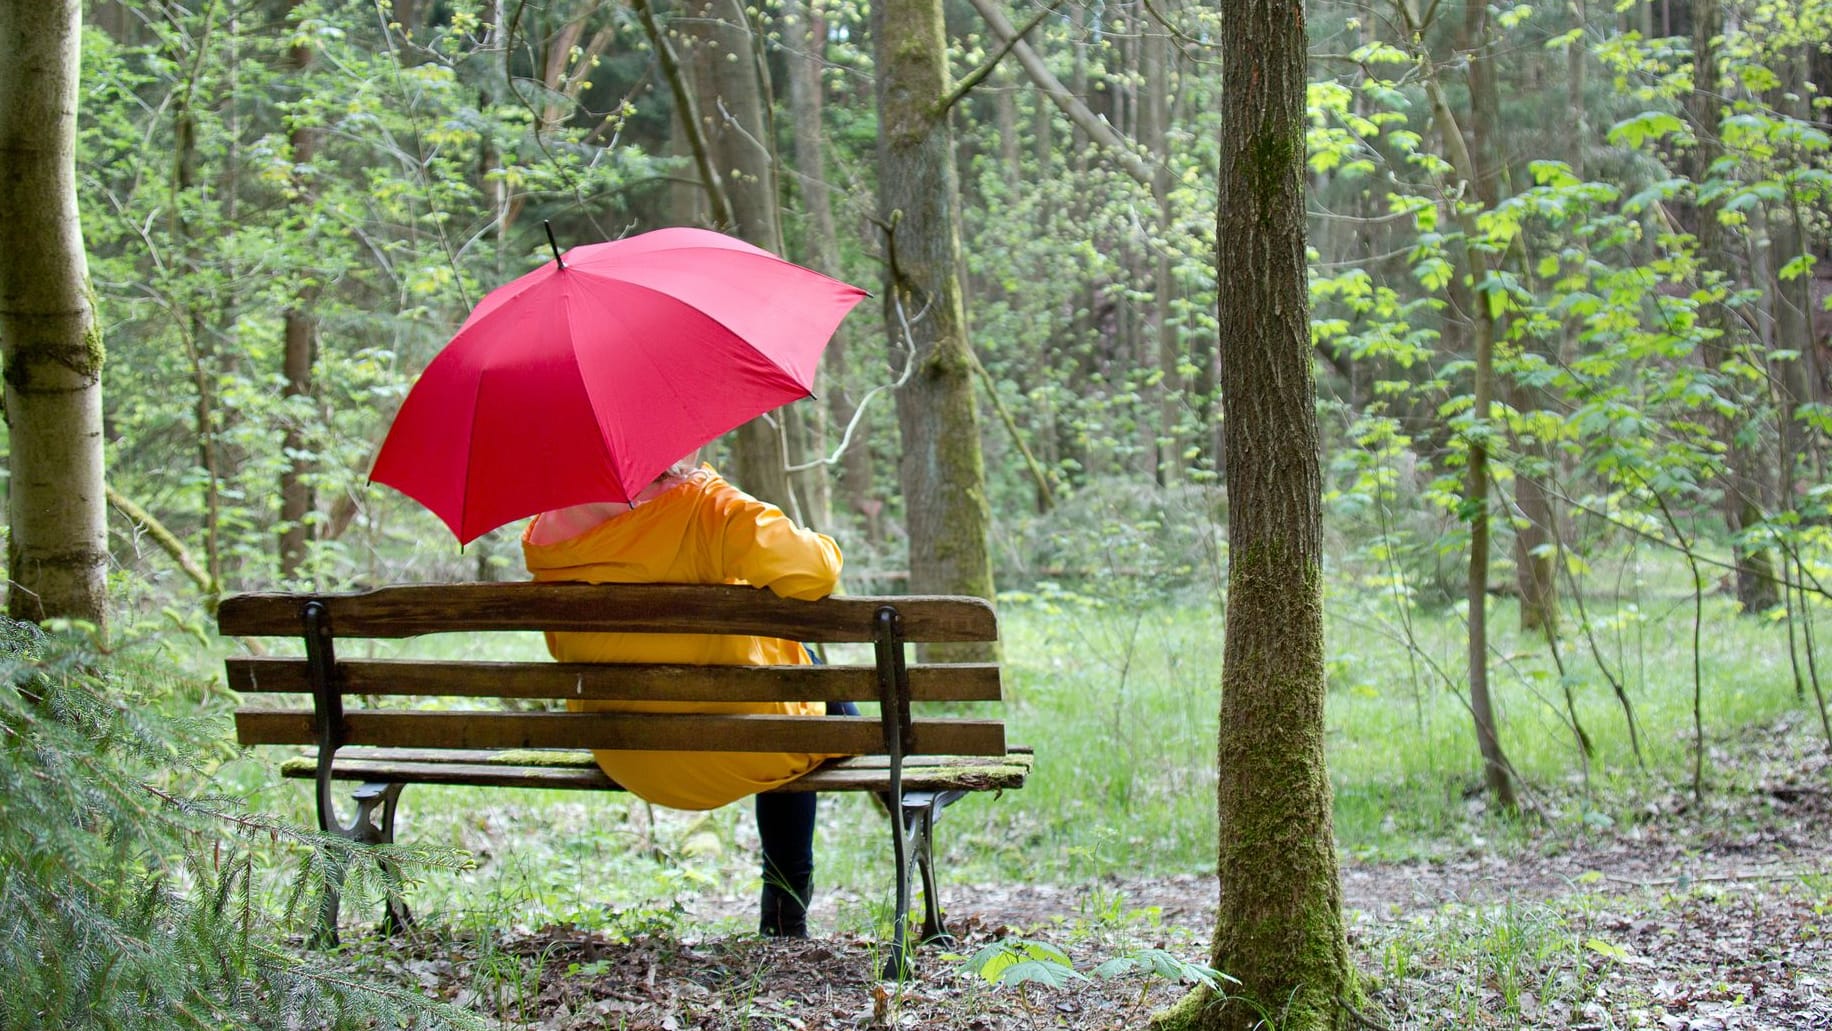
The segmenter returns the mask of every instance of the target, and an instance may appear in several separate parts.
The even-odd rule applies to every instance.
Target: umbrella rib
[[[466,467],[463,471],[458,520],[458,528],[461,548],[473,538],[465,537],[468,516],[471,504],[471,478],[469,464],[477,453],[480,403],[485,380],[489,377],[490,370],[486,368],[479,371],[473,386],[473,397],[468,411],[471,415],[465,451]]]

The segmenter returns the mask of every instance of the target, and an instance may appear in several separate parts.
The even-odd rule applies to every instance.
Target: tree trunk
[[[1493,356],[1497,325],[1483,288],[1489,274],[1485,256],[1470,243],[1481,235],[1473,214],[1459,206],[1457,216],[1462,235],[1464,260],[1469,278],[1473,354],[1471,431],[1468,441],[1465,504],[1469,510],[1470,538],[1466,585],[1468,632],[1467,664],[1471,710],[1489,794],[1501,808],[1511,811],[1517,807],[1510,766],[1501,747],[1488,684],[1486,614],[1489,573],[1491,487],[1486,438],[1490,431],[1495,384]],[[1473,189],[1476,173],[1461,132],[1433,69],[1428,73],[1425,85],[1446,157],[1465,188]]]
[[[223,484],[229,477],[224,445],[223,420],[216,403],[216,387],[222,372],[211,326],[204,317],[197,291],[185,289],[174,313],[184,345],[196,396],[192,405],[196,431],[197,462],[204,475],[202,506],[204,565],[213,583],[222,584],[222,530]],[[196,102],[203,59],[214,33],[214,12],[205,11],[200,28],[194,33],[187,28],[185,11],[174,9],[167,12],[171,33],[165,55],[185,71],[173,101],[173,143],[168,220],[180,268],[202,281],[202,262],[195,242],[199,236],[184,213],[193,206],[198,164]]]
[[[804,261],[816,270],[833,276],[839,272],[839,245],[830,187],[826,181],[824,118],[825,94],[823,83],[827,26],[822,0],[799,0],[793,6],[788,64],[790,105],[798,191],[807,221],[804,233]],[[844,435],[857,410],[855,376],[849,360],[850,335],[843,323],[836,331],[823,356],[821,378],[833,431]],[[871,493],[871,453],[866,433],[855,434],[840,459],[840,483],[846,511],[864,516]],[[816,434],[820,456],[824,458],[830,446],[829,434]],[[832,525],[831,511],[818,512],[820,526]]]
[[[284,431],[283,456],[285,464],[280,476],[280,519],[278,549],[279,574],[287,580],[297,576],[305,559],[310,535],[309,517],[315,506],[309,479],[316,465],[308,456],[311,448],[302,414],[313,394],[312,373],[316,348],[317,324],[308,290],[300,293],[283,313],[283,395],[290,403],[283,409]],[[289,133],[293,169],[307,169],[315,155],[316,133],[310,126],[295,123]],[[313,59],[310,46],[294,45],[289,56],[293,72],[302,86]],[[299,203],[309,203],[310,184],[300,184]],[[295,12],[302,6],[295,1]]]
[[[1272,1026],[1289,1031],[1347,1027],[1342,1001],[1356,994],[1342,922],[1330,783],[1324,751],[1324,671],[1320,455],[1307,300],[1303,182],[1306,79],[1304,18],[1301,0],[1239,0],[1224,7],[1219,52],[1254,55],[1254,60],[1224,62],[1217,261],[1229,518],[1229,564],[1219,745],[1219,906],[1212,966],[1238,980],[1221,1000],[1202,988],[1153,1021],[1161,1028],[1245,1029]]]
[[[1152,349],[1159,380],[1152,393],[1156,401],[1154,478],[1163,486],[1179,478],[1184,467],[1183,448],[1178,425],[1182,401],[1187,395],[1182,372],[1183,359],[1180,339],[1172,318],[1175,284],[1169,250],[1161,245],[1153,247],[1152,270],[1154,312]],[[1139,140],[1153,156],[1151,190],[1161,233],[1168,235],[1175,219],[1170,200],[1171,174],[1167,158],[1175,54],[1167,28],[1146,16],[1137,20],[1141,33],[1141,77],[1145,85],[1139,108]]]
[[[1488,0],[1469,0],[1465,4],[1461,52],[1467,55],[1467,78],[1470,100],[1471,173],[1476,194],[1486,208],[1494,210],[1512,191],[1498,136],[1503,132],[1498,75]],[[1513,543],[1521,630],[1542,632],[1550,638],[1557,633],[1558,619],[1553,500],[1537,470],[1521,469],[1516,482],[1515,502],[1518,507]],[[1508,402],[1523,413],[1538,409],[1539,393],[1528,386],[1508,384]],[[1546,450],[1536,443],[1523,443],[1520,448],[1529,462],[1544,462]],[[1490,316],[1490,345],[1506,331]],[[1519,245],[1500,260],[1518,263]]]
[[[990,513],[960,275],[959,200],[949,115],[940,103],[951,94],[941,0],[882,0],[873,4],[871,27],[877,71],[879,210],[886,232],[887,279],[884,304],[890,333],[908,335],[914,371],[896,398],[902,450],[900,475],[909,546],[910,591],[993,597],[989,542]],[[978,645],[933,648],[935,658],[964,660],[988,656],[994,649]]]
[[[1762,612],[1779,603],[1767,550],[1751,547],[1734,539],[1763,521],[1761,479],[1753,449],[1741,440],[1743,428],[1735,415],[1724,419],[1720,430],[1726,445],[1722,512],[1732,543],[1736,597],[1748,613]],[[1688,103],[1697,138],[1695,182],[1702,184],[1710,177],[1712,165],[1723,152],[1719,134],[1723,108],[1718,51],[1724,16],[1720,0],[1697,0],[1693,7],[1694,87]],[[1698,207],[1698,249],[1700,268],[1720,272],[1727,290],[1736,288],[1736,265],[1729,253],[1734,241],[1719,220],[1722,198],[1702,201]],[[1700,355],[1710,371],[1719,371],[1736,356],[1739,328],[1724,302],[1706,302],[1699,307],[1698,323],[1707,336]],[[1738,411],[1752,411],[1754,406],[1738,402]],[[1727,389],[1742,393],[1741,387],[1732,382]]]
[[[1774,279],[1768,286],[1773,298],[1776,350],[1795,354],[1792,359],[1772,363],[1779,396],[1779,458],[1781,506],[1792,511],[1798,507],[1802,484],[1820,479],[1824,470],[1820,435],[1809,431],[1800,414],[1803,406],[1824,403],[1817,386],[1821,381],[1818,352],[1812,330],[1812,274],[1810,268],[1790,278],[1781,275],[1788,264],[1813,253],[1808,207],[1791,185],[1783,203],[1770,214],[1770,269]],[[1776,104],[1784,114],[1806,121],[1813,116],[1807,99],[1811,90],[1803,80],[1809,65],[1806,55],[1795,55],[1784,67],[1785,86],[1777,91]]]
[[[772,132],[765,97],[769,95],[753,45],[752,28],[745,8],[734,0],[694,0],[687,7],[680,31],[691,41],[689,59],[699,101],[700,126],[713,164],[721,171],[733,225],[719,227],[753,244],[778,255],[784,253],[777,200]],[[731,433],[734,481],[750,494],[798,514],[787,472],[789,432],[785,421],[798,415],[792,406],[748,422]]]
[[[82,8],[78,0],[0,0],[0,125],[0,218],[13,242],[0,258],[0,344],[4,345],[4,398],[10,450],[8,578],[8,613],[18,620],[69,618],[89,621],[105,632],[107,545],[100,378],[104,352],[89,282],[76,191],[75,151]]]

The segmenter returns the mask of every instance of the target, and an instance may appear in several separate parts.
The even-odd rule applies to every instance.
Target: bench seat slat
[[[702,666],[667,664],[569,664],[549,662],[461,662],[403,659],[338,661],[344,694],[443,697],[489,697],[539,699],[639,699],[670,701],[874,701],[878,698],[875,668],[868,666]],[[913,701],[996,701],[1001,699],[999,666],[990,663],[912,664],[907,669]],[[310,693],[309,667],[303,658],[241,657],[225,660],[229,686],[242,693]]]
[[[868,754],[883,750],[881,722],[875,717],[815,717],[755,715],[584,713],[530,713],[364,710],[344,715],[345,744],[387,747],[429,746],[456,748],[572,748]],[[996,755],[1005,753],[1004,726],[999,720],[913,719],[914,754]],[[238,740],[245,745],[314,743],[317,739],[311,710],[243,710],[236,712]]]
[[[334,780],[496,787],[623,791],[595,765],[588,752],[555,753],[536,766],[503,761],[476,761],[476,757],[528,757],[528,753],[451,753],[421,752],[421,759],[406,759],[391,751],[363,749],[352,755],[340,753],[332,766]],[[1004,756],[949,756],[936,759],[912,759],[903,770],[905,790],[998,790],[1022,788],[1034,761],[1029,751],[1014,751]],[[882,757],[861,757],[831,761],[777,790],[781,792],[816,791],[882,791],[888,789],[888,768]],[[283,776],[309,779],[316,775],[316,762],[311,756],[288,760],[282,767]]]
[[[730,633],[779,637],[822,643],[871,641],[875,613],[886,604],[897,607],[908,640],[938,642],[996,641],[996,613],[982,598],[937,596],[861,597],[832,596],[815,602],[782,598],[769,591],[742,586],[552,583],[461,583],[391,586],[360,593],[320,595],[337,637],[404,638],[430,633],[539,630],[650,633],[704,632],[709,625]],[[298,635],[304,598],[294,594],[254,593],[224,598],[217,613],[220,632],[227,636]]]
[[[448,749],[348,746],[339,750],[336,762],[357,761],[381,764],[398,763],[443,763],[509,767],[597,767],[590,751],[579,749]],[[950,766],[997,765],[1011,760],[1012,756],[1030,756],[1034,749],[1025,745],[1010,745],[1004,755],[951,755],[944,758]],[[829,760],[830,764],[856,769],[888,769],[889,757],[880,753]],[[297,757],[284,761],[290,776],[293,765],[303,761],[315,770],[316,747],[305,747]],[[934,757],[910,757],[906,765],[918,765],[935,761]]]

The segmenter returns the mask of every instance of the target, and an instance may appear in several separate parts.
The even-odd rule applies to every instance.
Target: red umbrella
[[[699,228],[667,228],[616,241],[579,247],[486,295],[412,387],[383,442],[370,478],[414,497],[444,521],[463,543],[517,518],[588,501],[626,501],[679,457],[758,415],[811,394],[815,365],[836,327],[865,291],[796,265],[742,241]]]

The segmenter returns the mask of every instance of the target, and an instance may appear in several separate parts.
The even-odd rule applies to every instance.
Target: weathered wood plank
[[[877,698],[876,670],[870,666],[782,666],[778,667],[427,661],[423,660],[356,660],[337,663],[344,694],[470,697],[692,701],[871,701]],[[907,669],[914,701],[998,701],[1001,697],[999,667],[995,664],[913,664]],[[310,693],[308,667],[302,658],[240,657],[226,660],[229,687],[243,693]]]
[[[626,750],[785,752],[871,754],[883,751],[882,728],[877,717],[812,717],[753,715],[585,713],[523,713],[367,710],[344,714],[345,743],[353,745],[484,749],[543,748]],[[997,720],[931,719],[913,720],[914,754],[998,755],[1006,751],[1003,724]],[[243,710],[236,712],[238,740],[245,745],[314,743],[316,739],[311,710]]]
[[[875,613],[886,604],[898,608],[908,641],[996,641],[996,617],[990,605],[980,598],[943,596],[831,597],[817,601],[785,600],[766,590],[739,586],[552,583],[461,583],[391,586],[360,593],[317,596],[327,605],[333,630],[340,637],[400,638],[440,632],[539,631],[754,634],[815,642],[859,642],[872,640]],[[219,632],[227,636],[266,636],[299,634],[306,596],[295,594],[242,594],[223,599],[218,611]]]
[[[332,769],[336,780],[493,787],[615,791],[624,790],[593,764],[588,753],[573,753],[585,762],[573,765],[520,766],[486,763],[386,759],[366,750],[360,757],[339,755]],[[1022,788],[1032,768],[1032,756],[1024,751],[999,757],[953,756],[911,761],[902,771],[905,790],[1001,790]],[[881,760],[870,764],[862,757],[831,762],[776,790],[780,792],[819,791],[884,791],[889,789],[888,766]],[[282,765],[285,777],[310,779],[316,776],[316,764],[311,758],[295,758]]]
[[[597,768],[591,751],[558,749],[471,749],[383,748],[364,746],[351,746],[339,749],[338,762],[359,761],[378,763],[451,763],[482,766],[564,768]],[[1031,746],[1009,745],[1004,755],[948,755],[938,760],[932,756],[911,757],[909,764],[923,764],[939,761],[955,766],[998,765],[1012,761],[1014,756],[1032,756]],[[828,765],[857,769],[888,769],[889,756],[874,753],[829,760]],[[305,747],[298,757],[286,761],[289,765],[298,762],[315,763],[317,748]]]

